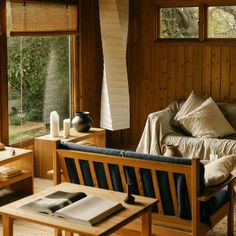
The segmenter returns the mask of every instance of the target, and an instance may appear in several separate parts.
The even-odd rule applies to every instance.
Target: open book
[[[35,200],[31,202],[21,206],[21,208],[27,209],[36,212],[40,213],[44,213],[55,216],[68,219],[70,220],[74,220],[81,223],[89,225],[94,225],[115,212],[123,208],[121,203],[110,200],[103,199],[92,195],[87,196],[84,192],[71,193],[60,191],[56,191],[56,192],[41,198]]]

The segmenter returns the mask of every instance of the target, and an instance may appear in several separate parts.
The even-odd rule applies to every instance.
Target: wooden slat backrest
[[[163,214],[164,213],[163,209],[162,198],[160,192],[159,186],[158,179],[156,175],[156,171],[154,170],[152,170],[151,173],[152,173],[152,177],[154,186],[155,194],[158,200],[158,207],[160,214]]]
[[[78,176],[79,180],[79,182],[82,184],[80,185],[85,185],[84,178],[83,177],[81,168],[79,164],[79,160],[76,160],[75,163]]]
[[[104,168],[107,181],[108,185],[108,188],[111,190],[113,190],[113,187],[110,173],[108,163],[104,163]]]
[[[92,178],[94,187],[99,187],[98,180],[97,179],[96,172],[94,166],[94,164],[92,160],[89,160],[88,163],[89,163],[89,167],[91,171]]]
[[[135,174],[137,181],[137,183],[140,195],[144,195],[143,185],[140,183],[142,183],[141,178],[140,169],[136,167],[135,170]]]
[[[127,192],[127,187],[126,189],[127,182],[125,176],[124,166],[123,165],[119,165],[119,169],[122,183],[123,191],[126,192]]]
[[[175,185],[174,177],[174,173],[168,172],[168,176],[170,185],[171,195],[172,195],[174,208],[175,216],[178,216],[178,206],[177,193]]]
[[[170,217],[171,221],[176,222],[176,225],[179,220],[178,215],[178,204],[177,193],[175,185],[175,179],[174,177],[175,173],[182,174],[186,177],[187,190],[189,194],[190,202],[193,195],[197,194],[191,190],[191,180],[193,172],[191,165],[178,164],[172,163],[159,162],[151,160],[148,161],[141,159],[107,155],[103,154],[69,150],[59,149],[57,151],[57,155],[63,174],[65,181],[70,181],[69,174],[66,165],[66,159],[74,159],[76,163],[83,160],[88,161],[91,172],[93,183],[95,187],[98,187],[98,180],[96,174],[95,167],[95,163],[101,163],[103,164],[107,182],[109,190],[113,190],[112,180],[109,168],[110,165],[117,165],[120,175],[124,192],[127,192],[127,186],[126,188],[127,181],[125,175],[125,168],[130,167],[134,168],[138,189],[140,195],[144,195],[144,186],[142,180],[141,173],[141,169],[147,169],[151,171],[152,180],[155,193],[157,199],[159,200],[158,205],[158,215],[164,215],[163,204],[164,199],[161,198],[161,195],[157,175],[157,171],[167,172],[168,176],[170,189],[173,201],[174,210],[175,216]],[[78,176],[80,184],[84,184],[83,177],[81,173],[81,169],[78,164],[76,164],[76,168],[78,172]]]

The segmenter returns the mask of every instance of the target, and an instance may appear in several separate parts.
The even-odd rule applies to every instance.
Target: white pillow
[[[192,136],[196,137],[200,137],[217,138],[232,134],[236,132],[234,129],[226,119],[216,104],[211,97],[210,97],[198,107],[194,110],[188,114],[180,118],[179,119],[181,123],[192,135]]]
[[[175,117],[174,116],[174,121],[178,123],[180,118],[186,115],[201,105],[204,101],[203,99],[196,95],[196,94],[193,90],[187,99],[184,103],[183,105],[177,113]]]
[[[210,163],[205,165],[205,175],[204,173],[205,182],[206,186],[212,186],[217,185],[225,181],[229,176],[236,166],[236,154],[232,154],[234,155],[228,155],[211,162]]]

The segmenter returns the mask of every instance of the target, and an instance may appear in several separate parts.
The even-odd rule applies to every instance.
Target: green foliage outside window
[[[160,38],[199,38],[199,21],[200,23],[199,14],[199,7],[176,7],[171,8],[160,8]],[[236,38],[236,6],[215,6],[213,7],[207,7],[208,12],[207,16],[208,28],[208,35],[205,35],[205,37],[210,38]]]
[[[68,88],[68,41],[67,37],[56,38],[58,39],[50,38],[24,37],[22,40],[20,37],[15,37],[8,40],[8,79],[11,92],[9,99],[20,98],[22,91],[23,110],[26,115],[25,119],[33,121],[43,121],[43,108],[45,84],[46,78],[48,75],[48,65],[50,61],[50,54],[53,50],[57,50],[57,69],[59,69],[57,81],[63,89]]]
[[[196,7],[186,7],[182,8],[161,8],[161,38],[194,38],[198,37],[198,23],[199,19],[198,14],[198,8]]]
[[[69,117],[69,44],[69,36],[62,36],[60,37],[8,37],[8,68],[9,108],[9,117],[10,125],[21,125],[29,121],[32,122],[40,122],[44,124],[49,123],[49,115],[52,110],[57,110],[62,119]],[[35,131],[31,132],[35,135]],[[14,127],[12,131],[14,134]]]

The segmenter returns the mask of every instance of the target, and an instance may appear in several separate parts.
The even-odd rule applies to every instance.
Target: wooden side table
[[[33,187],[34,181],[33,182],[34,174],[34,170],[33,151],[31,150],[22,149],[18,148],[14,148],[15,153],[12,157],[11,153],[11,149],[10,147],[6,147],[6,149],[1,151],[0,152],[0,166],[13,167],[15,167],[21,169],[23,173],[19,175],[9,178],[1,178],[0,183],[0,188],[9,188],[14,191],[13,192],[17,194],[18,193],[21,195],[29,195],[33,193],[34,185]]]
[[[70,131],[70,135],[67,139],[63,137],[63,133],[62,130],[59,134],[59,137],[54,137],[56,138],[51,137],[50,134],[34,138],[34,146],[35,168],[35,175],[36,177],[45,178],[52,178],[46,173],[49,171],[53,169],[53,156],[56,152],[56,149],[59,141],[64,141],[77,142],[85,144],[90,144],[95,145],[101,147],[105,147],[106,145],[106,134],[104,129],[98,128],[92,128],[87,132],[78,132],[71,128]]]

